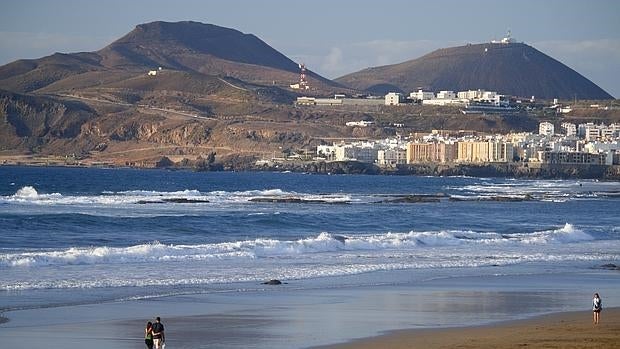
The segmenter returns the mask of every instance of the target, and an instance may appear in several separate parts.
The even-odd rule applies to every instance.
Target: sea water
[[[316,175],[296,173],[197,173],[186,171],[113,169],[0,167],[0,311],[40,307],[214,292],[261,292],[265,280],[279,279],[298,289],[311,289],[402,284],[455,276],[524,275],[586,273],[608,263],[620,264],[620,183],[589,180],[529,180],[496,178],[339,175]],[[430,198],[429,202],[397,202],[408,195]]]

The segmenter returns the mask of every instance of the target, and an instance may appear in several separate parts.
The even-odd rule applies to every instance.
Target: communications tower
[[[296,89],[307,90],[309,89],[309,85],[307,80],[306,79],[306,68],[304,63],[300,63],[299,66],[300,69],[299,82],[295,84],[290,85],[291,88]]]
[[[304,63],[300,63],[299,65],[300,71],[300,79],[299,83],[300,89],[309,89],[309,87],[308,83],[306,79],[306,68]]]

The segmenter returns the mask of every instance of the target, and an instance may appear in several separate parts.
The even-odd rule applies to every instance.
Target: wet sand
[[[202,293],[109,302],[16,310],[0,314],[10,321],[0,324],[1,347],[25,349],[49,346],[49,342],[62,349],[135,349],[144,348],[143,331],[146,321],[160,315],[165,325],[170,348],[185,349],[212,348],[241,349],[253,348],[261,349],[326,348],[332,349],[361,348],[620,348],[620,310],[619,305],[617,273],[576,274],[469,277],[438,279],[415,285],[391,285],[359,287],[296,289],[294,284],[271,286],[255,291]],[[589,308],[591,291],[580,286],[593,284],[597,278],[597,288],[609,308],[603,309],[601,325],[594,326]],[[38,297],[38,292],[25,292],[14,295],[22,297]],[[556,314],[540,317],[533,317],[543,312]],[[564,310],[581,310],[569,314]],[[506,321],[519,318],[528,320]]]
[[[604,309],[601,315],[601,322],[595,326],[592,321],[592,313],[587,311],[559,313],[537,317],[530,319],[506,322],[487,326],[440,329],[414,330],[403,330],[372,338],[355,341],[344,344],[322,347],[324,349],[354,349],[388,348],[395,349],[424,348],[457,348],[461,349],[488,348],[500,349],[505,348],[545,348],[549,349],[580,348],[588,348],[607,349],[620,348],[620,308]]]

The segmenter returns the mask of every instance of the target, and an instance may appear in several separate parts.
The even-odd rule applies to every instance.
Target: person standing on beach
[[[164,326],[162,325],[160,317],[156,317],[156,322],[153,324],[152,329],[153,338],[154,344],[155,349],[163,349],[163,346],[165,342]]]
[[[593,307],[593,320],[594,324],[599,324],[600,318],[600,313],[602,309],[602,301],[598,293],[595,293],[592,301]]]
[[[145,331],[145,343],[147,347],[147,349],[153,349],[154,343],[153,338],[152,323],[149,321],[146,326]]]

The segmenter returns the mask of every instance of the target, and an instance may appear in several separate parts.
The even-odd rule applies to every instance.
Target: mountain
[[[38,59],[19,60],[0,67],[0,88],[17,92],[35,92],[54,83],[66,89],[93,87],[102,87],[111,81],[117,84],[124,79],[133,77],[161,67],[165,70],[182,71],[220,77],[229,77],[249,83],[288,88],[290,84],[299,80],[299,68],[297,64],[252,34],[245,34],[239,31],[214,25],[188,21],[171,23],[158,21],[139,25],[129,33],[99,51],[67,54],[59,53]],[[341,86],[308,70],[307,76],[311,86],[317,89],[330,91]],[[69,83],[58,83],[69,78]]]
[[[487,43],[440,49],[416,59],[397,64],[365,69],[336,79],[339,83],[353,88],[380,93],[385,93],[390,91],[409,92],[422,88],[430,91],[449,90],[458,91],[476,89],[494,90],[504,94],[523,97],[533,97],[547,99],[555,98],[568,99],[614,99],[611,95],[583,76],[565,65],[530,46],[522,43]]]

